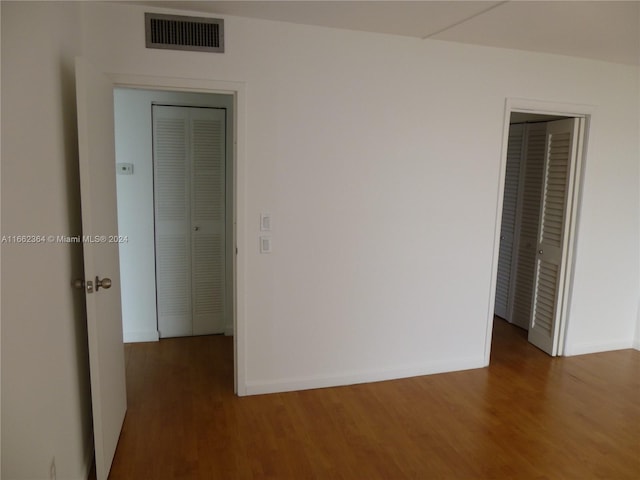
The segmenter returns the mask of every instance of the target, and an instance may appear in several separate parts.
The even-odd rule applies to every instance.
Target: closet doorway
[[[119,233],[128,240],[120,245],[123,333],[125,343],[152,341],[168,337],[215,334],[233,335],[234,246],[233,197],[234,99],[232,95],[222,94],[116,88],[114,92]]]
[[[511,112],[507,146],[495,295],[494,315],[528,331],[528,341],[552,356],[562,355],[567,314],[573,250],[578,202],[585,126],[586,119],[582,117]]]
[[[155,242],[158,331],[161,337],[190,336],[225,333],[225,203],[225,109],[152,104]]]

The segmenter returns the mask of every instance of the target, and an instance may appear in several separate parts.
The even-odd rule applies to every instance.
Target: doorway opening
[[[235,237],[234,206],[235,104],[233,94],[206,93],[115,87],[114,94],[118,219],[120,236],[127,240],[119,245],[122,294],[123,339],[125,343],[156,341],[162,338],[212,334],[234,335]]]
[[[569,309],[573,274],[573,252],[576,239],[576,227],[579,208],[582,165],[585,152],[585,133],[589,117],[586,113],[572,113],[568,110],[533,111],[528,108],[521,109],[507,106],[502,168],[503,177],[498,222],[497,250],[494,259],[494,273],[489,324],[490,330],[495,316],[527,331],[528,341],[551,356],[563,355]]]

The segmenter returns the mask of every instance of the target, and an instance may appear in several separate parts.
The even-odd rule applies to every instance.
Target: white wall
[[[248,393],[367,380],[482,366],[489,299],[505,97],[514,97],[593,105],[594,113],[584,177],[583,198],[566,351],[570,354],[632,346],[637,318],[638,288],[638,217],[637,68],[566,57],[227,17],[225,55],[144,49],[143,7],[93,4],[85,6],[85,48],[90,60],[109,72],[246,82],[246,155],[243,176],[246,207],[239,219],[247,234],[239,246],[245,262],[246,281],[239,301],[243,303],[246,334],[246,386]],[[257,247],[259,213],[266,209],[274,215],[273,254],[260,256]]]
[[[83,275],[81,246],[49,243],[24,245],[2,244],[2,479],[48,479],[51,462],[55,458],[58,479],[86,479],[91,459],[91,424],[86,329],[83,294],[70,288],[70,280]],[[79,11],[76,4],[2,2],[2,235],[74,235],[80,233],[80,218],[73,57],[80,52]]]
[[[158,340],[155,277],[153,178],[153,166],[151,108],[152,102],[190,106],[205,106],[227,108],[228,114],[232,115],[233,97],[224,95],[152,91],[119,88],[114,91],[116,147],[116,162],[134,164],[134,175],[117,175],[119,234],[128,237],[128,242],[120,244],[120,265],[122,293],[123,334],[125,342],[153,341]],[[230,334],[234,329],[230,323],[226,328]]]

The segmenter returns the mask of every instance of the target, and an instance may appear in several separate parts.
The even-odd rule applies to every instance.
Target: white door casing
[[[110,83],[109,78],[114,83],[109,86],[109,105],[104,101],[100,104],[113,121],[113,86],[129,88],[156,89],[168,91],[188,91],[206,93],[220,93],[234,96],[233,160],[233,168],[227,169],[227,175],[234,187],[227,192],[233,192],[233,201],[228,201],[228,206],[233,208],[231,215],[233,228],[228,229],[227,236],[232,239],[230,243],[239,247],[231,258],[232,270],[228,276],[227,283],[232,282],[234,349],[234,391],[240,396],[247,395],[246,373],[245,328],[244,318],[245,314],[244,300],[246,235],[244,218],[245,206],[245,173],[244,168],[245,146],[245,135],[246,87],[243,82],[225,81],[206,79],[195,79],[110,73],[108,79],[88,66],[103,82]],[[108,148],[114,148],[113,128],[110,127],[100,133],[106,137],[102,140]],[[108,347],[116,359],[123,350],[123,343],[110,342]],[[90,117],[86,105],[83,112],[79,112],[79,121]],[[117,215],[116,202],[110,207],[114,222]],[[106,155],[103,159],[105,165],[114,165],[114,157],[108,159]],[[94,360],[94,370],[100,371],[101,365]],[[103,455],[102,465],[107,465],[108,455]],[[78,81],[77,87],[81,88],[86,81]],[[122,325],[119,321],[120,337],[122,342]],[[126,398],[126,392],[122,392],[117,398]],[[80,76],[86,77],[89,72],[81,71]],[[106,478],[103,471],[97,479]],[[79,137],[86,135],[79,132]],[[77,63],[87,64],[81,60]],[[88,150],[81,145],[80,149]],[[94,405],[94,416],[97,409]],[[86,129],[89,125],[81,125]],[[126,402],[122,411],[126,410]],[[115,184],[112,191],[115,192]]]
[[[124,356],[122,329],[116,195],[113,100],[113,83],[108,77],[81,58],[76,58],[76,73],[79,158],[81,192],[83,237],[92,239],[83,243],[90,371],[95,455],[97,480],[107,480],[127,408]],[[96,289],[96,278],[109,278],[112,283],[110,288]],[[94,285],[90,292],[89,281]]]
[[[531,316],[528,338],[530,342],[551,355],[557,355],[559,343],[559,328],[561,316],[563,312],[565,283],[570,224],[569,217],[573,209],[573,197],[578,141],[579,120],[574,118],[547,123],[544,171],[540,211]]]

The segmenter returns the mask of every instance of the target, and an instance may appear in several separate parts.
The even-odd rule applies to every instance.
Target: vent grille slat
[[[155,14],[145,13],[146,33],[146,47],[150,48],[215,52],[224,53],[224,19]]]

